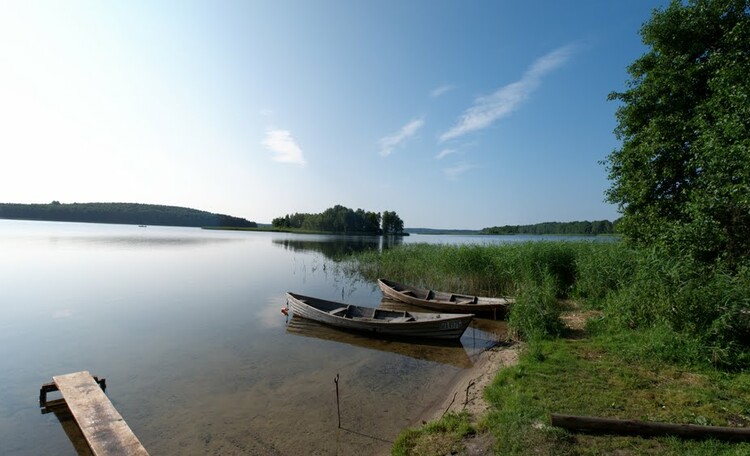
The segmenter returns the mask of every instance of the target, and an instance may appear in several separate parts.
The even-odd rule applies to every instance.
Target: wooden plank
[[[53,379],[85,437],[94,455],[101,456],[148,455],[146,450],[88,371],[84,371],[53,377]]]
[[[329,312],[331,315],[338,316],[342,316],[348,310],[348,306],[343,306],[345,307],[340,307]]]
[[[575,431],[595,433],[609,433],[648,436],[659,436],[672,435],[684,438],[701,439],[713,438],[721,440],[738,441],[750,441],[750,428],[706,426],[657,422],[647,422],[636,420],[625,420],[599,417],[566,415],[560,414],[551,414],[551,425]]]

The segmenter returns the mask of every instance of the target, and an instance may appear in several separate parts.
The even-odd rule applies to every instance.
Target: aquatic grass
[[[573,288],[573,297],[585,301],[589,308],[600,308],[603,300],[609,295],[618,291],[629,284],[635,272],[638,252],[624,242],[612,242],[604,246],[591,243],[580,247],[575,260],[576,278]]]
[[[511,309],[508,321],[509,328],[516,338],[535,341],[539,339],[559,336],[563,330],[563,325],[560,319],[562,307],[555,295],[556,286],[555,281],[551,273],[544,271],[538,283],[527,283],[520,291],[516,301]]]
[[[516,296],[517,300],[510,313],[511,326],[521,338],[553,338],[561,333],[558,318],[562,310],[554,299],[573,298],[579,307],[600,310],[602,316],[589,328],[599,334],[626,334],[636,329],[648,336],[635,347],[622,345],[628,356],[638,353],[671,362],[689,365],[708,364],[728,369],[750,368],[750,265],[741,265],[730,272],[718,266],[706,266],[671,257],[656,249],[635,249],[622,242],[603,243],[563,241],[489,245],[443,245],[409,244],[379,252],[361,253],[347,261],[347,269],[371,281],[383,276],[420,287],[489,296]]]
[[[556,297],[564,297],[568,295],[576,279],[576,259],[582,250],[589,248],[590,242],[541,241],[535,242],[493,245],[470,244],[458,245],[407,244],[380,252],[365,252],[354,256],[353,268],[370,280],[383,276],[426,288],[445,289],[481,295],[516,295],[526,282],[539,282],[546,273],[554,280]]]

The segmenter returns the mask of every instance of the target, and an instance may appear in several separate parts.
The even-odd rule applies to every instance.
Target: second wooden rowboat
[[[514,300],[510,298],[504,298],[484,297],[437,291],[413,287],[389,280],[380,278],[377,283],[386,297],[399,301],[428,309],[444,312],[479,313],[492,313],[494,318],[504,315]]]
[[[287,298],[294,315],[313,320],[335,327],[381,336],[429,338],[440,339],[459,339],[473,318],[472,314],[452,314],[446,315],[435,313],[399,311],[395,311],[365,307],[320,299],[289,292]]]

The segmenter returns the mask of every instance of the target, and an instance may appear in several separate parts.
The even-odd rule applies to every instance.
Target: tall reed
[[[750,264],[728,271],[719,266],[707,267],[671,257],[657,250],[636,250],[622,242],[604,243],[582,242],[531,242],[526,243],[495,245],[443,245],[411,244],[384,251],[359,254],[346,263],[349,270],[362,275],[369,280],[384,277],[421,287],[488,296],[516,296],[517,301],[508,319],[518,335],[527,338],[549,337],[560,333],[558,298],[574,298],[583,306],[600,310],[602,314],[589,327],[596,334],[631,343],[617,343],[624,351],[663,360],[690,363],[708,363],[730,369],[750,367]]]

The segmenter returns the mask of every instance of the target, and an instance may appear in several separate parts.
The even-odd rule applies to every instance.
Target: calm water
[[[213,231],[199,229],[0,220],[0,455],[75,455],[75,450],[55,414],[41,415],[37,403],[39,387],[54,375],[82,370],[107,378],[109,397],[151,454],[368,454],[384,450],[403,427],[412,425],[426,407],[443,400],[453,378],[472,365],[480,351],[493,343],[503,330],[502,323],[469,328],[459,344],[447,346],[368,339],[281,315],[286,290],[362,305],[379,306],[382,297],[375,284],[344,276],[329,258],[343,251],[389,247],[381,238],[314,236]],[[475,237],[411,236],[403,242],[478,242]],[[338,429],[334,378],[339,375],[342,429]],[[523,241],[523,237],[487,237],[482,242]]]

